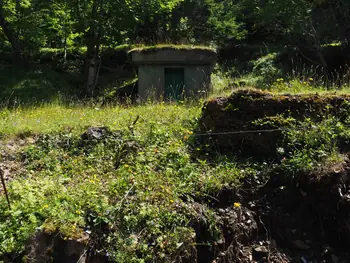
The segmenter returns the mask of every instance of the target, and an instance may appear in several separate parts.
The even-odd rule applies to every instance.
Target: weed
[[[0,131],[8,136],[15,136],[26,131],[36,135],[36,144],[25,147],[21,155],[25,165],[23,172],[9,184],[10,196],[13,207],[11,211],[1,209],[0,237],[2,242],[0,250],[6,252],[19,252],[23,250],[25,240],[39,228],[51,232],[57,232],[66,237],[77,238],[85,231],[90,231],[104,247],[112,258],[118,262],[142,262],[146,260],[156,260],[160,262],[170,262],[181,256],[190,256],[196,237],[192,226],[200,216],[204,216],[214,240],[220,235],[213,217],[213,213],[209,208],[206,215],[200,215],[192,208],[193,197],[199,198],[214,194],[221,189],[234,187],[241,175],[241,170],[233,163],[228,162],[212,167],[201,161],[192,159],[188,141],[200,110],[198,106],[182,105],[166,105],[161,103],[127,108],[118,107],[101,109],[72,107],[68,108],[57,105],[48,105],[30,109],[19,108],[13,111],[6,110],[1,113],[5,118],[1,120],[3,125]],[[117,136],[111,135],[99,141],[82,141],[80,134],[90,125],[99,125],[108,126]],[[1,198],[1,205],[5,204]],[[138,121],[134,123],[138,115]]]

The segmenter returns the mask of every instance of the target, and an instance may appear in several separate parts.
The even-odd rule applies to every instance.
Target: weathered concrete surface
[[[165,68],[184,68],[184,98],[196,98],[205,96],[211,91],[211,75],[216,59],[216,52],[209,50],[180,50],[168,48],[163,48],[158,50],[156,49],[152,50],[131,52],[132,60],[138,67],[138,97],[142,99],[142,100],[153,99],[159,100],[164,98],[165,86]]]
[[[158,100],[164,98],[165,82],[165,75],[164,73],[165,67],[161,65],[140,65],[138,71],[138,75],[139,79],[138,86],[138,96],[143,99],[156,99]],[[202,97],[207,95],[211,88],[211,81],[210,77],[212,70],[212,66],[208,65],[195,66],[193,65],[183,65],[182,68],[184,68],[184,98],[193,98]]]
[[[191,65],[212,64],[216,59],[216,52],[212,51],[213,50],[185,49],[162,48],[160,49],[156,49],[141,51],[131,51],[132,61],[138,65],[143,64],[147,64],[176,65]]]

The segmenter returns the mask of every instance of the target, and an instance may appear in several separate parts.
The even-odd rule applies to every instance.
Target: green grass
[[[350,93],[350,85],[344,82],[342,86],[334,86],[326,87],[322,85],[319,80],[315,79],[311,77],[293,78],[279,78],[270,84],[264,86],[263,90],[272,94],[318,94],[322,95],[331,94],[336,94],[341,95]],[[217,72],[212,75],[213,91],[211,97],[222,96],[229,96],[233,92],[239,89],[255,88],[257,82],[262,81],[259,77],[252,75],[246,75],[239,78],[233,78],[228,75],[221,72]]]
[[[0,134],[8,136],[24,133],[40,134],[69,131],[76,135],[81,133],[89,126],[107,126],[114,130],[123,129],[127,128],[136,118],[139,114],[140,119],[136,128],[142,130],[149,129],[150,122],[156,122],[165,126],[170,124],[181,125],[183,121],[192,119],[199,115],[200,109],[198,106],[178,105],[152,104],[145,106],[139,106],[125,107],[121,106],[100,108],[96,107],[82,106],[78,106],[67,107],[56,103],[51,104],[45,104],[41,106],[28,108],[20,108],[12,110],[6,109],[0,111]]]
[[[38,140],[36,144],[23,147],[18,154],[18,161],[25,158],[26,164],[23,171],[8,185],[12,209],[8,211],[3,195],[0,200],[1,211],[0,238],[1,242],[0,251],[21,251],[25,240],[39,227],[52,232],[57,232],[66,237],[79,238],[88,224],[91,231],[97,231],[99,224],[105,223],[115,225],[109,234],[110,241],[103,240],[113,258],[120,262],[144,262],[136,257],[140,252],[143,259],[157,258],[162,262],[169,262],[179,253],[183,255],[195,242],[194,230],[189,226],[198,216],[192,207],[194,198],[206,198],[218,192],[224,187],[231,188],[235,186],[242,174],[236,163],[224,162],[214,166],[208,165],[205,160],[196,160],[189,144],[200,110],[199,105],[180,105],[150,104],[149,105],[126,108],[119,107],[99,109],[84,107],[68,108],[57,105],[48,105],[30,109],[4,110],[1,113],[0,131],[4,138],[16,140],[16,136],[33,136]],[[79,136],[87,126],[107,126],[113,131],[121,131],[120,135],[108,138],[101,142],[82,143]],[[212,218],[212,211],[208,209],[206,220],[211,224],[213,240],[218,239],[219,232]],[[159,253],[155,255],[147,244],[153,237]],[[137,236],[137,242],[132,248],[128,247],[131,238]],[[136,151],[124,147],[131,142],[136,145]],[[131,127],[138,115],[140,119]],[[95,219],[93,223],[87,220],[91,217]],[[114,167],[118,160],[120,166]]]
[[[5,108],[0,111],[1,152],[6,151],[7,143],[18,145],[14,161],[21,165],[22,169],[11,175],[12,180],[8,184],[11,206],[9,211],[4,195],[0,195],[0,262],[4,253],[19,253],[23,251],[25,242],[35,231],[41,230],[61,235],[65,238],[79,239],[86,231],[94,233],[115,262],[172,262],[180,256],[188,257],[197,242],[194,226],[200,222],[204,224],[209,247],[223,235],[216,217],[215,200],[222,190],[238,188],[245,177],[256,176],[276,168],[280,169],[281,175],[291,179],[299,173],[304,174],[341,161],[343,157],[340,153],[339,142],[348,143],[350,138],[349,120],[328,119],[320,123],[314,123],[308,120],[293,126],[285,134],[285,139],[279,147],[280,156],[269,164],[258,162],[240,160],[236,157],[224,156],[217,152],[213,155],[210,145],[199,145],[194,135],[202,107],[201,102],[170,104],[156,103],[134,106],[111,106],[103,107],[74,104],[70,106],[52,102],[30,107]],[[106,126],[114,133],[100,141],[82,141],[80,136],[89,126]],[[217,78],[214,83],[220,92],[232,92],[224,88],[230,80],[224,78],[220,84]],[[19,141],[26,137],[34,138],[36,143],[22,145]],[[290,86],[279,80],[276,85],[287,85],[284,89],[275,89],[277,93],[290,91]],[[6,162],[5,155],[1,161]]]

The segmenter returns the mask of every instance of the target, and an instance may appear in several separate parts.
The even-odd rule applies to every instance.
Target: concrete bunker
[[[186,98],[196,98],[205,96],[211,91],[211,74],[217,58],[216,52],[212,49],[207,48],[189,47],[165,46],[161,47],[138,48],[130,51],[132,61],[138,66],[138,89],[137,96],[143,100],[152,99],[171,101],[177,101]]]

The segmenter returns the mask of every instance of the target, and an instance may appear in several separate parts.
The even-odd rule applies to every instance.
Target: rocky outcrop
[[[315,121],[319,121],[328,116],[335,116],[343,119],[347,117],[350,106],[350,95],[323,94],[293,95],[287,94],[279,95],[252,89],[236,90],[230,97],[221,97],[209,100],[203,107],[202,114],[199,124],[200,133],[213,134],[207,138],[220,151],[242,153],[251,156],[270,156],[276,154],[276,145],[282,138],[282,133],[279,129],[287,127],[297,122],[306,118],[310,118]]]
[[[88,243],[88,236],[79,240],[67,239],[62,238],[59,234],[55,233],[47,233],[43,231],[40,231],[35,234],[27,241],[26,248],[23,258],[23,261],[27,263],[48,263],[52,262],[61,263],[101,263],[108,262],[107,256],[100,255],[92,252],[91,248]]]

